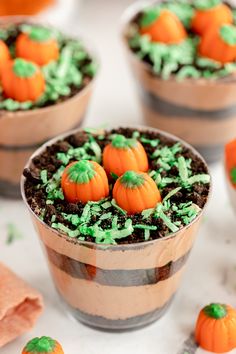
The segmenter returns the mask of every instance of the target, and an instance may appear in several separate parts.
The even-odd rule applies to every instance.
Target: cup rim
[[[122,41],[125,48],[128,53],[132,58],[134,60],[140,65],[142,65],[145,70],[149,73],[153,75],[152,68],[151,70],[151,65],[145,62],[141,59],[133,52],[128,44],[127,37],[126,39],[127,28],[131,21],[134,17],[136,15],[142,10],[149,6],[151,6],[157,3],[161,3],[163,0],[139,0],[127,7],[123,12],[120,19],[120,32]],[[217,85],[227,85],[236,83],[236,72],[235,75],[232,74],[227,77],[222,78],[217,80],[210,80],[202,77],[197,79],[191,78],[186,78],[180,81],[176,80],[175,75],[171,75],[167,80],[163,80],[162,78],[155,75],[154,78],[163,81],[170,82],[174,82],[179,84],[183,84],[207,86],[211,87]]]
[[[21,189],[21,195],[24,203],[30,212],[37,220],[41,225],[50,230],[58,236],[61,237],[67,241],[76,245],[88,246],[91,248],[98,248],[102,249],[107,248],[111,249],[116,250],[120,248],[124,249],[129,248],[131,249],[137,247],[144,247],[161,241],[165,241],[176,237],[180,233],[181,233],[189,228],[199,220],[204,212],[209,201],[210,196],[212,192],[212,178],[207,164],[205,160],[197,150],[189,144],[183,140],[170,133],[154,128],[146,126],[140,125],[126,125],[121,128],[129,128],[136,129],[142,131],[154,131],[170,139],[180,143],[184,146],[189,149],[202,161],[206,168],[207,172],[210,176],[210,184],[209,191],[206,202],[204,206],[199,213],[196,218],[191,221],[188,225],[186,225],[179,230],[164,237],[153,240],[141,242],[137,242],[128,244],[106,245],[97,244],[94,242],[87,241],[83,241],[73,238],[72,238],[58,230],[54,229],[47,224],[37,216],[28,203],[25,193],[25,183],[26,179],[22,173],[20,185]],[[58,141],[84,130],[83,128],[78,128],[65,133],[61,134],[54,138],[49,140],[35,151],[28,160],[24,168],[29,168],[31,163],[32,159],[42,153],[47,147],[52,145]],[[108,130],[120,127],[119,125],[112,125]]]
[[[92,87],[97,79],[100,71],[101,61],[96,48],[91,42],[89,38],[89,40],[82,35],[77,35],[74,37],[68,34],[68,37],[76,39],[80,41],[87,52],[91,57],[94,60],[98,63],[98,69],[95,75],[91,79],[89,83],[74,95],[70,97],[62,102],[43,107],[38,107],[38,108],[21,111],[9,111],[5,109],[0,109],[0,120],[2,115],[3,115],[9,119],[18,116],[18,120],[20,116],[32,115],[32,116],[36,115],[40,112],[44,113],[45,112],[60,108],[64,105],[85,95]],[[43,21],[42,17],[36,16],[17,15],[13,16],[5,16],[0,18],[0,29],[4,24],[17,24],[18,22],[22,22],[36,24],[40,24],[50,28],[55,29],[63,33],[65,33],[59,28],[51,24],[47,21]]]

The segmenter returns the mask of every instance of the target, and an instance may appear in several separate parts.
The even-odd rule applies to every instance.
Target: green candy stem
[[[125,149],[132,148],[137,145],[137,140],[132,138],[127,138],[124,136],[120,134],[117,134],[113,137],[112,142],[112,146],[119,149]]]
[[[26,351],[33,354],[42,353],[52,353],[54,350],[56,345],[56,341],[49,337],[44,336],[42,337],[37,337],[28,342],[26,346]]]
[[[156,21],[160,15],[161,11],[161,9],[157,7],[155,8],[156,7],[145,10],[141,18],[140,22],[140,26],[142,27],[146,27],[150,25]]]
[[[41,42],[45,42],[51,39],[52,37],[52,33],[50,29],[42,27],[32,27],[30,30],[29,35],[30,39],[34,41]]]
[[[230,173],[231,179],[234,184],[236,184],[236,167],[234,167],[231,171]]]
[[[33,63],[20,58],[16,58],[13,65],[13,70],[16,76],[23,78],[27,78],[31,77],[35,74],[37,70],[37,66]]]
[[[222,25],[220,29],[220,35],[222,39],[223,39],[225,43],[229,45],[234,46],[236,45],[236,27],[232,25]]]
[[[128,171],[124,173],[124,174],[121,178],[121,183],[127,188],[134,189],[139,187],[143,185],[145,180],[143,174],[133,171]]]
[[[209,317],[216,319],[221,319],[227,316],[227,310],[225,305],[217,303],[212,303],[204,308],[204,313]]]
[[[69,168],[68,174],[70,181],[74,182],[78,184],[85,184],[89,183],[90,179],[91,181],[95,175],[95,172],[93,164],[89,161],[85,160],[83,160],[76,162],[74,165]]]
[[[217,6],[221,3],[223,2],[220,0],[195,0],[194,4],[197,9],[200,10],[204,11],[205,10],[211,9]]]

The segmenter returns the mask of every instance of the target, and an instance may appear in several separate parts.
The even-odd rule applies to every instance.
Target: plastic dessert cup
[[[26,177],[22,177],[21,185],[23,198],[31,214],[34,225],[44,249],[53,281],[62,301],[66,304],[69,313],[78,320],[88,325],[107,330],[121,330],[132,329],[146,325],[158,319],[164,314],[171,303],[178,288],[202,218],[203,210],[190,224],[179,231],[161,239],[140,243],[106,246],[73,239],[47,225],[34,214],[27,202],[24,187]],[[26,167],[29,167],[33,158],[41,153],[48,146],[67,136],[63,135],[48,142],[33,154]],[[181,141],[186,146],[202,160],[198,153],[187,144]],[[161,131],[163,135],[176,140],[176,138]]]
[[[225,178],[226,182],[226,186],[230,202],[233,209],[236,214],[236,190],[233,184],[230,174],[230,169],[231,169],[236,165],[231,162],[235,161],[236,152],[235,147],[236,149],[236,141],[234,138],[234,140],[228,143],[225,148],[224,163]],[[232,155],[231,159],[229,154],[233,154]]]
[[[180,137],[192,145],[205,157],[208,162],[212,162],[220,159],[223,154],[223,147],[225,143],[233,138],[236,127],[236,106],[235,102],[236,90],[236,85],[235,76],[232,75],[226,78],[215,81],[204,79],[193,79],[189,78],[178,82],[174,76],[164,80],[154,75],[150,65],[140,60],[137,56],[130,48],[128,44],[127,37],[129,30],[129,23],[141,10],[158,1],[146,1],[137,3],[132,5],[128,8],[123,16],[122,27],[122,34],[124,41],[128,61],[135,80],[139,97],[139,101],[142,111],[144,124],[167,131]]]
[[[16,198],[20,197],[20,177],[25,163],[35,150],[49,139],[55,136],[80,126],[85,115],[92,92],[94,84],[94,79],[91,79],[90,83],[75,95],[61,103],[56,104],[32,110],[11,112],[4,110],[0,110],[0,158],[1,164],[5,167],[0,170],[0,196]],[[10,23],[19,23],[19,18],[12,17],[0,21],[0,27]],[[20,17],[23,22],[29,22],[29,18]]]

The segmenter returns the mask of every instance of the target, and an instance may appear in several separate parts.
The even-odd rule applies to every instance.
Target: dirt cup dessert
[[[143,326],[159,318],[169,306],[177,290],[200,223],[209,194],[210,178],[206,164],[199,154],[188,145],[174,137],[158,130],[151,129],[120,128],[109,131],[89,129],[62,136],[47,143],[33,155],[24,171],[22,182],[22,193],[24,200],[31,212],[34,224],[45,249],[51,273],[57,290],[69,311],[75,318],[89,325],[106,329],[122,330]]]
[[[231,202],[231,204],[235,212],[236,212],[236,139],[233,140],[226,144],[225,149],[225,157],[224,162],[225,168],[226,182],[229,198]]]
[[[0,195],[15,197],[20,195],[19,183],[22,170],[27,160],[34,150],[50,138],[79,126],[85,114],[92,90],[94,77],[96,70],[96,64],[91,55],[79,40],[70,38],[54,29],[39,24],[25,23],[12,19],[0,21],[0,83],[1,87],[0,98],[0,160],[4,167],[0,172]]]
[[[236,127],[236,85],[235,81],[236,69],[236,42],[235,9],[219,0],[168,0],[161,2],[150,2],[135,4],[128,9],[124,17],[123,35],[125,40],[129,62],[136,81],[145,124],[168,131],[179,136],[195,146],[205,157],[209,161],[218,160],[223,152],[223,145],[232,138]]]

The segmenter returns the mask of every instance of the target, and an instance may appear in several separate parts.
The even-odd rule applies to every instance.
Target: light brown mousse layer
[[[177,136],[181,136],[192,144],[196,146],[210,147],[214,148],[216,146],[225,144],[225,141],[229,141],[232,140],[232,132],[236,132],[236,115],[226,119],[213,120],[211,119],[201,119],[201,123],[199,120],[189,116],[185,117],[173,116],[169,119],[163,114],[157,112],[149,108],[145,102],[141,102],[141,106],[143,113],[145,123],[151,126],[160,128],[160,129],[169,131],[172,134],[176,134]]]
[[[10,113],[5,111],[0,113],[0,159],[1,165],[5,167],[0,170],[0,183],[10,183],[19,185],[21,175],[26,162],[39,145],[51,138],[79,126],[85,114],[92,91],[92,84],[91,84],[75,96],[62,103],[40,109],[23,112]]]
[[[33,221],[38,234],[45,245],[58,253],[69,257],[80,262],[91,265],[98,268],[110,270],[115,269],[151,269],[164,266],[170,262],[176,261],[182,257],[190,251],[192,247],[200,224],[201,216],[190,225],[190,226],[179,231],[172,237],[159,239],[156,241],[132,245],[128,245],[112,247],[104,247],[96,245],[84,245],[76,241],[65,236],[61,236],[54,230],[40,222],[37,218],[33,217]]]
[[[126,287],[105,286],[92,281],[77,279],[72,277],[50,263],[50,268],[54,282],[59,292],[69,305],[83,312],[96,316],[101,316],[111,320],[126,319],[144,314],[155,310],[164,306],[175,293],[179,285],[182,275],[184,271],[184,267],[172,277],[153,285]]]
[[[128,57],[131,68],[136,79],[142,86],[146,90],[166,101],[168,101],[177,105],[198,110],[218,110],[235,105],[236,87],[235,78],[227,79],[219,81],[200,79],[187,79],[180,81],[178,81],[173,77],[167,80],[164,80],[157,77],[151,72],[151,68],[145,63],[141,61],[128,48]]]

